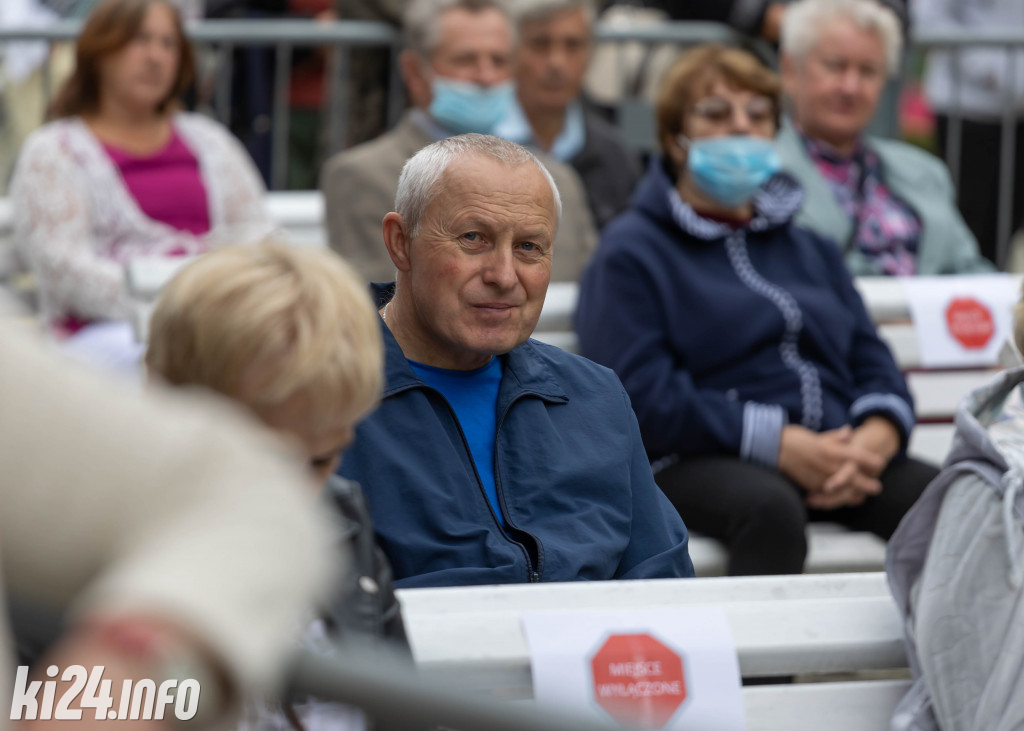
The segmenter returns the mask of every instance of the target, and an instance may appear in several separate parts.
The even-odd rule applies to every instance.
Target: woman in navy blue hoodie
[[[689,51],[666,75],[657,105],[661,152],[638,187],[631,208],[606,227],[601,244],[582,280],[576,324],[582,354],[615,370],[630,395],[659,484],[692,529],[721,540],[729,547],[729,574],[799,573],[806,555],[805,522],[819,517],[887,538],[937,470],[904,455],[914,418],[911,396],[889,350],[879,338],[834,244],[790,222],[803,200],[797,181],[780,172],[773,144],[780,107],[778,78],[747,52],[712,44]]]

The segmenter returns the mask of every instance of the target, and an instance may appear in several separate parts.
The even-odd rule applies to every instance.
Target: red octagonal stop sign
[[[946,309],[945,316],[950,334],[966,349],[981,349],[987,346],[995,331],[994,321],[990,309],[984,304],[972,297],[957,297],[952,300]]]
[[[687,692],[682,659],[680,655],[651,635],[644,634],[612,634],[591,657],[595,700],[617,723],[640,729],[662,729],[686,700]]]

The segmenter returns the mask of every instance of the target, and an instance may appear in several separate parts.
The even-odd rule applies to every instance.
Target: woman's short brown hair
[[[179,62],[176,77],[167,97],[160,102],[156,111],[163,113],[174,106],[191,83],[194,75],[194,60],[191,48],[185,36],[180,13],[175,5],[167,0],[102,0],[89,15],[77,40],[75,70],[62,87],[51,104],[48,117],[53,119],[92,113],[98,109],[100,100],[100,65],[103,60],[128,45],[137,35],[150,8],[156,5],[161,5],[171,10],[180,48]]]
[[[780,112],[781,84],[777,75],[765,66],[752,54],[743,50],[716,44],[700,45],[685,52],[665,74],[659,89],[656,108],[659,142],[663,151],[668,151],[676,138],[683,130],[686,115],[695,103],[709,92],[713,84],[719,80],[740,89],[753,91],[772,99],[777,125]]]

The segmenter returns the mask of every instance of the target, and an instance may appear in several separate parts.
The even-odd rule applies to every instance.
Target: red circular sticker
[[[952,337],[966,349],[976,350],[986,347],[991,340],[995,332],[994,321],[990,310],[986,305],[971,297],[957,297],[952,300],[946,309],[945,315],[948,329]]]
[[[687,698],[687,691],[682,659],[679,654],[649,634],[615,634],[610,636],[593,655],[591,661],[596,702],[618,723],[631,728],[652,730],[663,728]]]

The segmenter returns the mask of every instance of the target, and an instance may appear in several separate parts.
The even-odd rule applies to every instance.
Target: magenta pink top
[[[211,228],[207,194],[196,157],[172,127],[172,136],[165,147],[151,155],[139,156],[102,142],[104,149],[119,169],[128,190],[146,216],[180,230],[199,235],[207,233]]]

